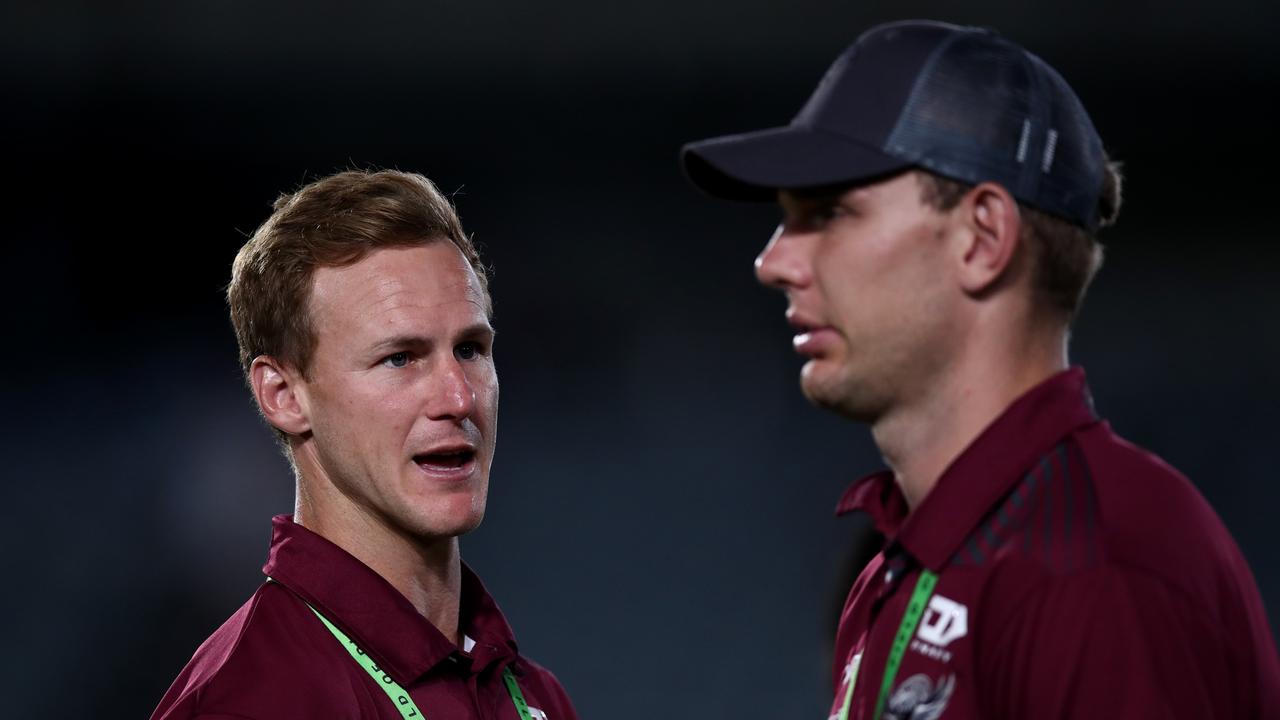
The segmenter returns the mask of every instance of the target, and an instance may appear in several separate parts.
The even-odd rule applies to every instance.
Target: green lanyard
[[[392,701],[403,718],[407,720],[424,717],[406,690],[381,668],[341,630],[334,625],[308,602],[308,606],[360,666],[365,669]],[[512,700],[522,720],[533,720],[528,706],[510,668],[506,667],[503,671],[503,679]]]
[[[886,663],[880,690],[871,720],[879,720],[883,711],[906,650],[916,630],[925,608],[932,595],[938,581],[937,575],[930,570],[922,569],[897,631]],[[854,688],[859,672],[860,656],[855,659],[842,708],[838,716],[838,720],[848,720]]]

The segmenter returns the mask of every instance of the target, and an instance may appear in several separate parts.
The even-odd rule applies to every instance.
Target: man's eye
[[[455,352],[458,358],[464,360],[472,360],[483,353],[483,348],[478,342],[465,342],[460,344],[456,347]]]
[[[387,357],[383,360],[383,364],[395,368],[402,368],[407,366],[410,359],[408,352],[398,352]]]
[[[838,204],[822,207],[814,211],[811,217],[813,224],[818,227],[822,227],[839,218],[849,214],[848,210],[844,207]]]

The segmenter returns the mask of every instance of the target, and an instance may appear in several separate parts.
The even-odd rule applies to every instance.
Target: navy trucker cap
[[[1098,228],[1098,206],[1107,162],[1100,138],[1081,102],[1060,74],[1038,57],[989,29],[918,20],[883,24],[864,33],[837,58],[797,116],[787,126],[693,142],[682,147],[681,162],[688,179],[710,195],[739,200],[773,201],[778,189],[796,189],[868,181],[916,166],[964,183],[998,182],[1021,202],[1092,230]]]

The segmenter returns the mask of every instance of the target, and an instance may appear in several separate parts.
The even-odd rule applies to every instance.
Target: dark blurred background
[[[0,681],[6,716],[145,718],[192,651],[260,582],[272,514],[291,510],[293,482],[243,390],[222,296],[232,257],[280,192],[350,164],[422,171],[452,195],[492,266],[503,400],[489,517],[463,548],[508,614],[526,652],[557,671],[585,718],[822,717],[829,703],[829,641],[863,521],[830,517],[842,487],[880,464],[866,431],[809,408],[799,394],[781,298],[754,285],[750,263],[777,221],[776,210],[704,200],[680,178],[675,153],[685,140],[786,123],[839,50],[875,21],[924,16],[996,27],[1054,63],[1082,95],[1112,155],[1126,162],[1129,186],[1120,224],[1107,233],[1109,257],[1080,318],[1072,354],[1089,369],[1099,408],[1126,437],[1156,450],[1191,477],[1230,527],[1252,565],[1275,627],[1280,624],[1280,551],[1274,531],[1280,488],[1275,471],[1280,253],[1274,228],[1276,135],[1270,103],[1280,85],[1275,3],[1017,2],[769,2],[522,3],[86,2],[17,0],[0,14],[5,247],[2,446],[8,496],[3,512],[5,665]]]

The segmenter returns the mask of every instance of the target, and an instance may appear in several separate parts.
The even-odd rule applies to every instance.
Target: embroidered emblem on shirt
[[[951,662],[952,653],[944,648],[952,642],[967,635],[967,607],[943,596],[933,595],[924,613],[915,637],[910,644],[910,649],[932,659],[945,663]]]
[[[920,640],[942,648],[967,634],[967,607],[940,595],[935,594],[930,600],[929,604],[922,618],[916,635]]]
[[[936,720],[944,711],[955,688],[955,675],[948,675],[939,680],[936,687],[926,674],[917,674],[909,677],[897,686],[888,699],[883,716],[884,720]]]

